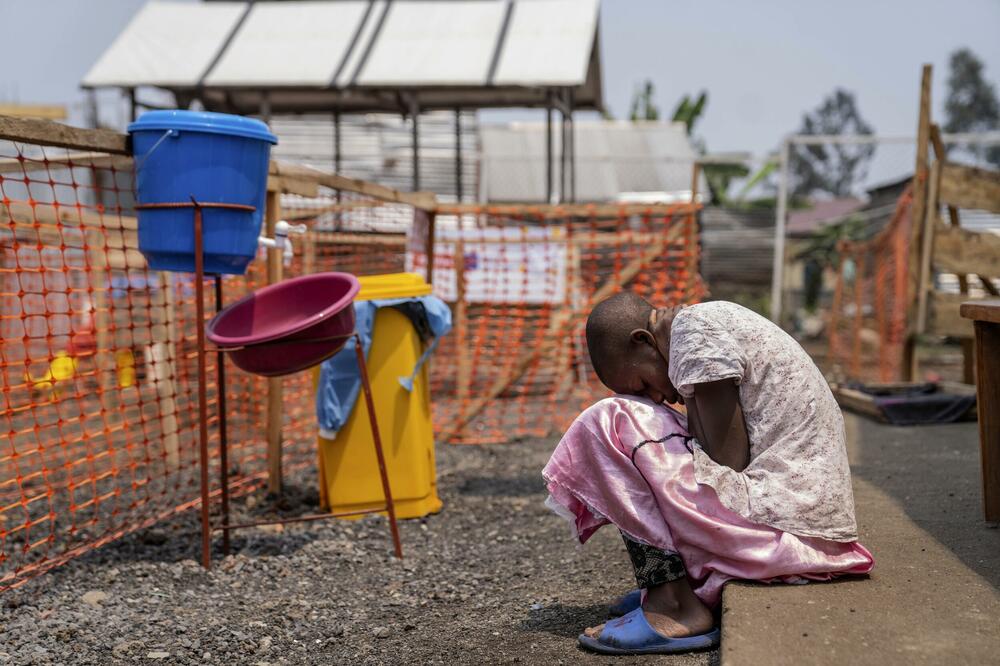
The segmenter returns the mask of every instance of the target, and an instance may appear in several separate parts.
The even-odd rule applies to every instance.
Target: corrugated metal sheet
[[[479,85],[486,83],[492,59],[502,27],[505,4],[475,0],[455,0],[447,3],[428,1],[395,3],[392,7],[356,84],[376,86]]]
[[[681,123],[642,123],[597,121],[575,123],[576,177],[576,200],[586,202],[615,201],[625,192],[659,192],[667,194],[687,193],[689,197],[693,164],[698,157]],[[488,201],[522,202],[541,202],[545,200],[546,129],[544,123],[515,123],[507,125],[482,126],[484,195]],[[558,124],[553,134],[558,188],[558,161],[561,151]],[[702,179],[700,191],[707,191],[707,186]]]
[[[83,85],[92,87],[111,86],[131,87],[137,85],[159,86],[190,85],[197,83],[212,63],[222,44],[235,27],[247,8],[244,2],[222,2],[206,4],[151,2],[143,7],[93,66],[84,78]]]
[[[774,243],[774,230],[775,214],[773,209],[767,209],[746,211],[707,206],[701,212],[702,273],[715,297],[724,297],[743,292],[766,291],[771,284]]]
[[[412,188],[412,148],[410,123],[397,115],[367,114],[354,116],[344,116],[341,121],[341,173],[406,191]],[[332,115],[280,116],[272,119],[271,127],[280,140],[273,150],[275,158],[307,165],[329,171],[334,169],[334,139]],[[445,201],[454,201],[456,192],[455,165],[455,115],[450,112],[432,112],[420,116],[420,150],[421,190],[437,192]],[[478,193],[478,144],[476,116],[473,112],[462,113],[463,201],[475,201]]]
[[[329,2],[292,2],[255,4],[229,46],[206,79],[207,85],[284,85],[325,86],[329,85],[350,48],[351,40],[365,14],[369,3],[363,1]]]
[[[495,81],[496,85],[576,85],[586,80],[589,60],[597,29],[599,0],[549,0],[544,2],[518,2],[513,5],[510,26],[498,64]]]
[[[180,102],[197,97],[209,108],[258,111],[265,92],[274,112],[314,109],[391,110],[405,108],[410,101],[394,94],[400,90],[416,96],[422,108],[543,106],[548,98],[546,87],[573,88],[576,108],[601,108],[602,99],[596,37],[599,0],[418,0],[390,2],[379,0],[187,3],[156,0],[143,7],[82,80],[83,87],[161,87],[173,90]]]

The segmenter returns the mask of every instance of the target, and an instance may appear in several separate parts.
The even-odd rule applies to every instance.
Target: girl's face
[[[633,332],[630,352],[609,384],[609,388],[618,393],[634,395],[645,397],[658,404],[665,402],[672,404],[683,402],[669,378],[667,356],[662,353],[653,333],[646,330],[638,330]],[[657,328],[654,323],[653,330]]]

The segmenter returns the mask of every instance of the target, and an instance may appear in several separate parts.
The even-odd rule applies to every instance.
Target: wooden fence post
[[[929,175],[928,164],[930,133],[931,78],[932,66],[926,63],[922,70],[915,167],[913,185],[913,202],[911,212],[911,222],[908,269],[908,286],[906,303],[907,319],[907,328],[901,367],[904,381],[913,381],[917,373],[916,332],[915,307],[919,296],[921,255],[923,247],[923,233]]]
[[[268,489],[273,496],[282,493],[282,436],[283,414],[283,385],[281,377],[272,377],[267,380],[268,385],[267,402],[267,445],[268,467]],[[280,191],[269,190],[266,197],[265,215],[266,235],[273,239],[277,222],[280,218]],[[282,280],[283,256],[281,248],[267,248],[267,284],[274,284]]]
[[[456,283],[455,327],[457,354],[457,382],[456,395],[459,407],[459,419],[464,421],[464,416],[471,388],[471,360],[468,348],[468,329],[466,295],[466,283],[464,251],[464,244],[462,239],[458,238],[453,246],[453,262],[455,267]]]

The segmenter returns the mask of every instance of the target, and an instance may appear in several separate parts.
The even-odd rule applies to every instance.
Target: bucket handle
[[[163,141],[169,137],[175,137],[180,135],[177,129],[167,129],[164,133],[142,157],[141,161],[136,164],[136,171],[141,170],[145,163],[156,149],[158,148]]]

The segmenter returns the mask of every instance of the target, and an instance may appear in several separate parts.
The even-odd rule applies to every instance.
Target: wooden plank
[[[104,214],[73,206],[59,205],[48,203],[35,203],[34,206],[24,202],[14,201],[5,206],[0,205],[0,218],[54,225],[81,226],[109,229],[122,229],[130,231],[138,231],[138,226],[137,218],[113,213]]]
[[[976,369],[982,479],[984,514],[986,520],[992,522],[1000,521],[1000,324],[996,320],[1000,304],[987,307],[985,313],[991,320],[976,320],[975,326]],[[976,312],[984,308],[980,305]]]
[[[158,399],[158,406],[164,450],[168,470],[173,471],[179,467],[179,432],[176,383],[174,379],[179,377],[176,362],[176,348],[178,340],[175,296],[170,274],[166,272],[157,273],[160,282],[162,302],[154,305],[154,321],[158,320],[160,324],[153,327],[153,341],[149,348],[154,381]]]
[[[696,212],[702,207],[691,203],[673,204],[513,204],[496,205],[443,203],[436,206],[437,213],[441,215],[486,215],[500,217],[523,217],[527,219],[558,219],[568,217],[576,217],[606,219],[633,215],[674,216],[678,217]]]
[[[313,168],[271,160],[269,174],[273,176],[315,183],[336,190],[352,192],[390,202],[401,203],[425,210],[434,210],[437,204],[436,194],[426,192],[403,192],[381,185],[336,174],[327,173]]]
[[[887,422],[882,412],[875,403],[874,397],[861,391],[841,386],[832,386],[831,388],[835,398],[841,407],[850,411],[860,413],[875,419],[881,422]]]
[[[960,306],[960,314],[963,318],[1000,324],[1000,299],[983,299],[985,300],[965,301]]]
[[[1000,277],[1000,235],[987,232],[978,232],[958,227],[939,225],[934,230],[933,265],[939,271],[955,273],[971,273],[987,277]]]
[[[268,386],[267,403],[267,426],[268,484],[269,492],[274,495],[281,494],[283,485],[282,462],[283,389],[282,377],[270,377],[267,381]],[[265,212],[266,236],[273,238],[276,224],[280,219],[280,196],[276,191],[267,192]],[[267,248],[267,284],[275,284],[282,279],[283,260],[282,250],[275,248]]]
[[[392,246],[405,246],[407,242],[406,234],[356,234],[328,231],[317,231],[313,232],[315,243],[319,245],[369,245]]]
[[[994,213],[1000,213],[1000,171],[992,170],[946,162],[942,169],[940,196],[942,202],[960,208],[985,210]]]
[[[932,334],[960,338],[968,338],[973,336],[973,328],[970,322],[962,317],[960,311],[961,305],[968,300],[968,295],[955,294],[933,293],[929,301],[929,315],[927,331]]]
[[[276,192],[293,194],[305,197],[314,198],[319,196],[319,186],[317,182],[286,177],[274,176],[269,176],[267,182],[267,190]]]
[[[13,104],[0,104],[0,115],[10,116],[24,118],[36,118],[50,120],[64,120],[67,116],[67,111],[65,105],[35,105]]]
[[[0,174],[11,173],[29,173],[49,169],[54,171],[71,168],[90,168],[115,169],[123,171],[130,171],[133,167],[133,160],[131,156],[94,152],[80,152],[48,157],[45,161],[33,159],[0,159]]]
[[[309,219],[316,218],[327,213],[345,212],[360,209],[369,209],[384,206],[385,202],[372,199],[370,200],[355,200],[321,206],[283,207],[283,219],[290,221],[294,220]]]
[[[932,66],[926,63],[922,68],[915,168],[914,172],[913,201],[911,212],[913,222],[911,231],[908,270],[909,279],[906,300],[906,310],[908,314],[907,331],[901,367],[904,380],[912,380],[916,372],[916,360],[913,316],[920,287],[920,272],[923,222],[927,203],[928,175],[928,161],[930,130],[931,96],[931,84]]]
[[[316,272],[317,245],[316,240],[316,233],[309,229],[304,236],[302,245],[303,259],[303,273],[307,275],[312,274]]]
[[[22,118],[6,115],[0,115],[0,139],[8,140],[37,145],[62,147],[72,149],[98,151],[126,155],[130,154],[128,136],[111,130],[76,128],[49,120]]]
[[[920,267],[916,322],[916,334],[922,334],[926,331],[927,304],[930,288],[932,243],[934,223],[937,218],[937,184],[939,180],[941,161],[936,161],[931,169],[928,197],[928,202],[923,220],[919,222],[923,227],[921,231]],[[914,224],[918,223],[914,219]]]

